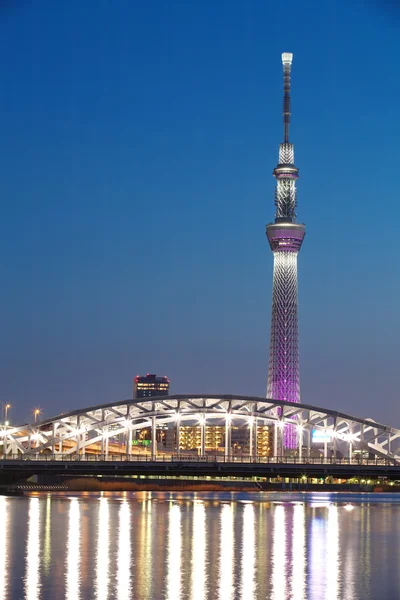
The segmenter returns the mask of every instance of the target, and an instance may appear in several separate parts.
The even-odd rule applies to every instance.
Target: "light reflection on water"
[[[96,583],[95,587],[96,593],[96,600],[107,600],[108,596],[109,576],[109,515],[108,498],[102,497],[100,501],[97,532],[96,574]]]
[[[68,527],[66,532],[67,542],[66,579],[66,600],[80,600],[80,504],[77,498],[70,499],[68,523]],[[31,500],[40,500],[35,498]]]
[[[118,544],[117,567],[117,596],[118,600],[130,600],[131,596],[131,513],[130,503],[125,499],[121,502],[119,509],[118,526]]]
[[[8,532],[8,499],[0,495],[0,538],[2,545],[2,555],[0,561],[0,600],[5,600],[6,596],[6,591],[8,583],[7,581],[8,563],[8,538],[7,540]]]
[[[285,569],[286,563],[286,538],[285,515],[285,507],[282,505],[277,505],[274,510],[273,550],[272,563],[273,567],[272,576],[272,596],[273,600],[286,600],[286,581],[287,581]]]
[[[208,494],[142,493],[138,494],[35,495],[23,498],[0,497],[0,600],[131,600],[256,600],[268,598],[279,600],[387,600],[400,597],[398,566],[400,562],[400,497],[393,497],[391,503],[368,503],[366,495],[351,502],[325,495],[318,499],[313,496],[279,496],[271,494]]]
[[[293,512],[293,527],[292,550],[292,596],[293,600],[306,600],[305,593],[306,578],[305,537],[305,508],[304,504],[295,504]]]
[[[243,530],[241,556],[241,596],[242,600],[252,600],[256,598],[255,592],[256,592],[255,576],[256,562],[256,553],[255,524],[254,505],[251,503],[246,503],[243,512]]]
[[[30,497],[29,502],[28,527],[27,543],[26,562],[25,591],[27,600],[38,600],[40,591],[40,540],[39,536],[40,524],[40,500],[36,497]]]
[[[179,600],[181,596],[181,517],[181,509],[179,505],[171,502],[169,509],[168,536],[167,572],[167,600]]]
[[[219,587],[219,600],[230,600],[233,596],[234,591],[233,580],[233,561],[235,548],[234,543],[233,518],[233,508],[232,504],[223,504],[220,517],[220,538],[219,542],[220,550]]]
[[[195,501],[193,508],[193,526],[192,549],[192,585],[191,596],[192,600],[201,600],[207,596],[206,556],[206,510],[203,502]]]
[[[336,600],[339,594],[339,565],[340,561],[339,550],[339,533],[338,510],[337,506],[330,505],[328,508],[327,533],[325,546],[326,550],[326,596],[327,600]],[[347,589],[347,598],[349,598],[348,593]]]

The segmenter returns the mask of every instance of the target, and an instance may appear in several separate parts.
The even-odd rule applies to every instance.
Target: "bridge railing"
[[[58,461],[69,462],[106,462],[117,463],[126,462],[135,463],[139,462],[158,463],[188,462],[193,463],[246,463],[267,464],[330,465],[334,464],[341,465],[392,466],[400,466],[400,461],[390,457],[360,458],[309,457],[309,458],[273,456],[266,457],[262,456],[232,455],[228,456],[220,455],[204,455],[206,456],[178,454],[150,456],[152,455],[136,454],[100,455],[92,454],[43,454],[39,453],[30,455],[10,454],[5,457],[0,455],[0,464],[4,461],[27,461],[50,462]]]

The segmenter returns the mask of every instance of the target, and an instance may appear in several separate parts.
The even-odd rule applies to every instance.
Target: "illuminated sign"
[[[328,442],[331,440],[332,436],[332,432],[328,430],[325,430],[322,429],[318,430],[313,430],[312,433],[312,442],[317,443],[323,443]]]

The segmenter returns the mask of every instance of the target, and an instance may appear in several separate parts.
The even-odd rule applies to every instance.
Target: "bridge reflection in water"
[[[259,495],[255,501],[245,494],[206,495],[146,492],[130,495],[84,494],[76,498],[65,494],[19,498],[0,498],[3,553],[0,569],[0,597],[5,600],[21,597],[31,600],[46,600],[61,598],[79,600],[116,598],[120,600],[131,598],[180,600],[225,599],[257,600],[263,598],[303,600],[320,600],[399,597],[400,579],[397,567],[400,533],[400,502],[374,504],[376,497],[360,498],[353,504],[333,502],[329,495],[301,495],[291,500],[278,494]],[[384,531],[389,537],[391,551],[386,553],[377,542]],[[51,523],[50,545],[45,552],[46,523]],[[26,517],[28,528],[21,536],[20,522]],[[19,588],[21,568],[23,573],[23,590]],[[50,569],[43,566],[46,551]]]

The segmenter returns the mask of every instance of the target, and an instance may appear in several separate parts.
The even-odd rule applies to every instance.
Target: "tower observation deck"
[[[274,223],[267,224],[266,233],[274,258],[271,332],[267,392],[267,398],[292,402],[300,402],[299,354],[298,349],[298,302],[297,257],[305,235],[305,225],[296,222],[296,182],[298,178],[298,170],[294,163],[294,146],[289,140],[291,108],[290,103],[290,88],[291,70],[293,55],[289,53],[282,53],[284,79],[283,118],[284,130],[284,139],[279,148],[279,162],[273,173],[276,180],[275,203],[276,210]],[[296,428],[290,425],[285,428],[284,443],[286,448],[293,449],[297,446]]]

